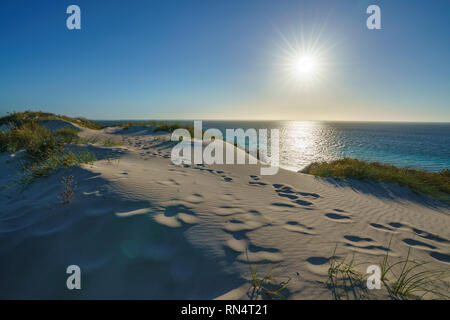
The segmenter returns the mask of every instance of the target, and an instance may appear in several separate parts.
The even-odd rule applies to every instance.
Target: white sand
[[[81,128],[77,125],[73,124],[72,123],[68,121],[55,119],[53,119],[42,122],[40,125],[44,126],[46,128],[50,131],[52,132],[63,129],[67,128],[70,129],[76,129]]]
[[[380,264],[392,234],[392,260],[406,257],[409,248],[414,259],[428,262],[429,269],[450,269],[450,210],[448,206],[405,188],[389,184],[371,184],[360,182],[344,185],[281,169],[275,176],[259,176],[259,165],[175,166],[170,161],[171,145],[164,134],[153,135],[142,127],[126,131],[111,128],[102,131],[83,129],[81,136],[97,136],[102,139],[113,138],[124,142],[124,147],[90,147],[100,160],[91,165],[70,169],[39,180],[23,191],[16,187],[0,190],[0,298],[108,298],[181,299],[214,298],[247,299],[250,282],[249,262],[262,273],[276,263],[282,264],[273,271],[274,281],[280,282],[292,278],[284,294],[290,299],[332,299],[331,291],[326,286],[329,259],[336,245],[338,257],[355,255],[362,273],[369,264]],[[18,155],[1,154],[0,186],[14,181]],[[70,205],[60,206],[58,196],[62,192],[61,176],[74,175],[77,185],[74,199]],[[80,265],[82,275],[82,290],[66,290],[66,267],[72,264]],[[377,297],[386,298],[385,291],[372,292]]]

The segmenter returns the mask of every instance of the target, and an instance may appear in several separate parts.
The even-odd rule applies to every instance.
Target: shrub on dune
[[[7,132],[0,132],[0,152],[16,152],[24,149],[25,159],[20,162],[21,169],[19,183],[25,185],[34,179],[47,175],[59,168],[69,167],[83,163],[90,163],[96,159],[92,153],[86,152],[77,153],[69,152],[64,150],[64,144],[78,142],[77,130],[65,128],[52,133],[47,129],[34,121],[29,121],[16,126]]]
[[[105,127],[94,121],[81,117],[74,118],[62,115],[56,115],[56,114],[38,111],[26,111],[24,112],[16,112],[10,113],[6,116],[0,118],[0,125],[8,125],[19,126],[26,123],[33,122],[44,122],[50,120],[62,120],[70,122],[86,128],[99,130]]]
[[[15,127],[11,130],[5,133],[2,133],[2,151],[15,152],[19,150],[24,149],[27,156],[30,160],[34,162],[46,159],[52,154],[56,152],[61,152],[62,146],[62,142],[58,140],[56,136],[51,133],[50,131],[34,122],[29,122]]]

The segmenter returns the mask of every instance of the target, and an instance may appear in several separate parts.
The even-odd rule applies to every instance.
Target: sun
[[[314,56],[308,55],[302,55],[297,57],[296,57],[292,64],[293,71],[297,76],[302,77],[309,77],[314,75],[315,71],[317,71],[317,62]]]
[[[283,68],[285,73],[288,77],[289,82],[293,83],[297,85],[308,86],[313,86],[323,78],[324,66],[323,60],[321,55],[317,52],[297,49],[296,50],[289,51],[284,60],[284,64]]]
[[[329,41],[323,41],[321,38],[322,31],[317,34],[311,33],[310,37],[305,37],[302,29],[298,32],[299,40],[295,34],[289,39],[280,33],[282,42],[277,53],[278,60],[277,67],[282,76],[286,81],[286,85],[293,86],[297,89],[303,88],[310,89],[323,87],[320,83],[328,80],[330,73],[330,54],[333,54]]]

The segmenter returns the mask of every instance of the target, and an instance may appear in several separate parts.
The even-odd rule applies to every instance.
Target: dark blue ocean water
[[[351,157],[364,160],[377,161],[403,167],[421,168],[431,171],[439,171],[445,169],[450,169],[450,123],[385,123],[363,122],[316,122],[294,121],[203,121],[203,129],[216,128],[225,133],[225,129],[247,128],[264,129],[279,129],[280,135],[280,163],[282,167],[293,170],[298,170],[315,161],[327,161],[347,157]],[[191,121],[178,121],[185,123],[194,123]]]

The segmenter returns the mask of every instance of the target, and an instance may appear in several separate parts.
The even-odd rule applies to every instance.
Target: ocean
[[[450,123],[391,123],[369,122],[326,122],[304,121],[203,121],[203,129],[216,128],[225,133],[225,129],[279,129],[280,137],[280,165],[284,168],[296,171],[300,170],[312,162],[333,160],[348,157],[371,161],[376,161],[401,167],[408,167],[422,169],[435,172],[450,168]],[[173,121],[175,122],[192,124],[192,121]]]

